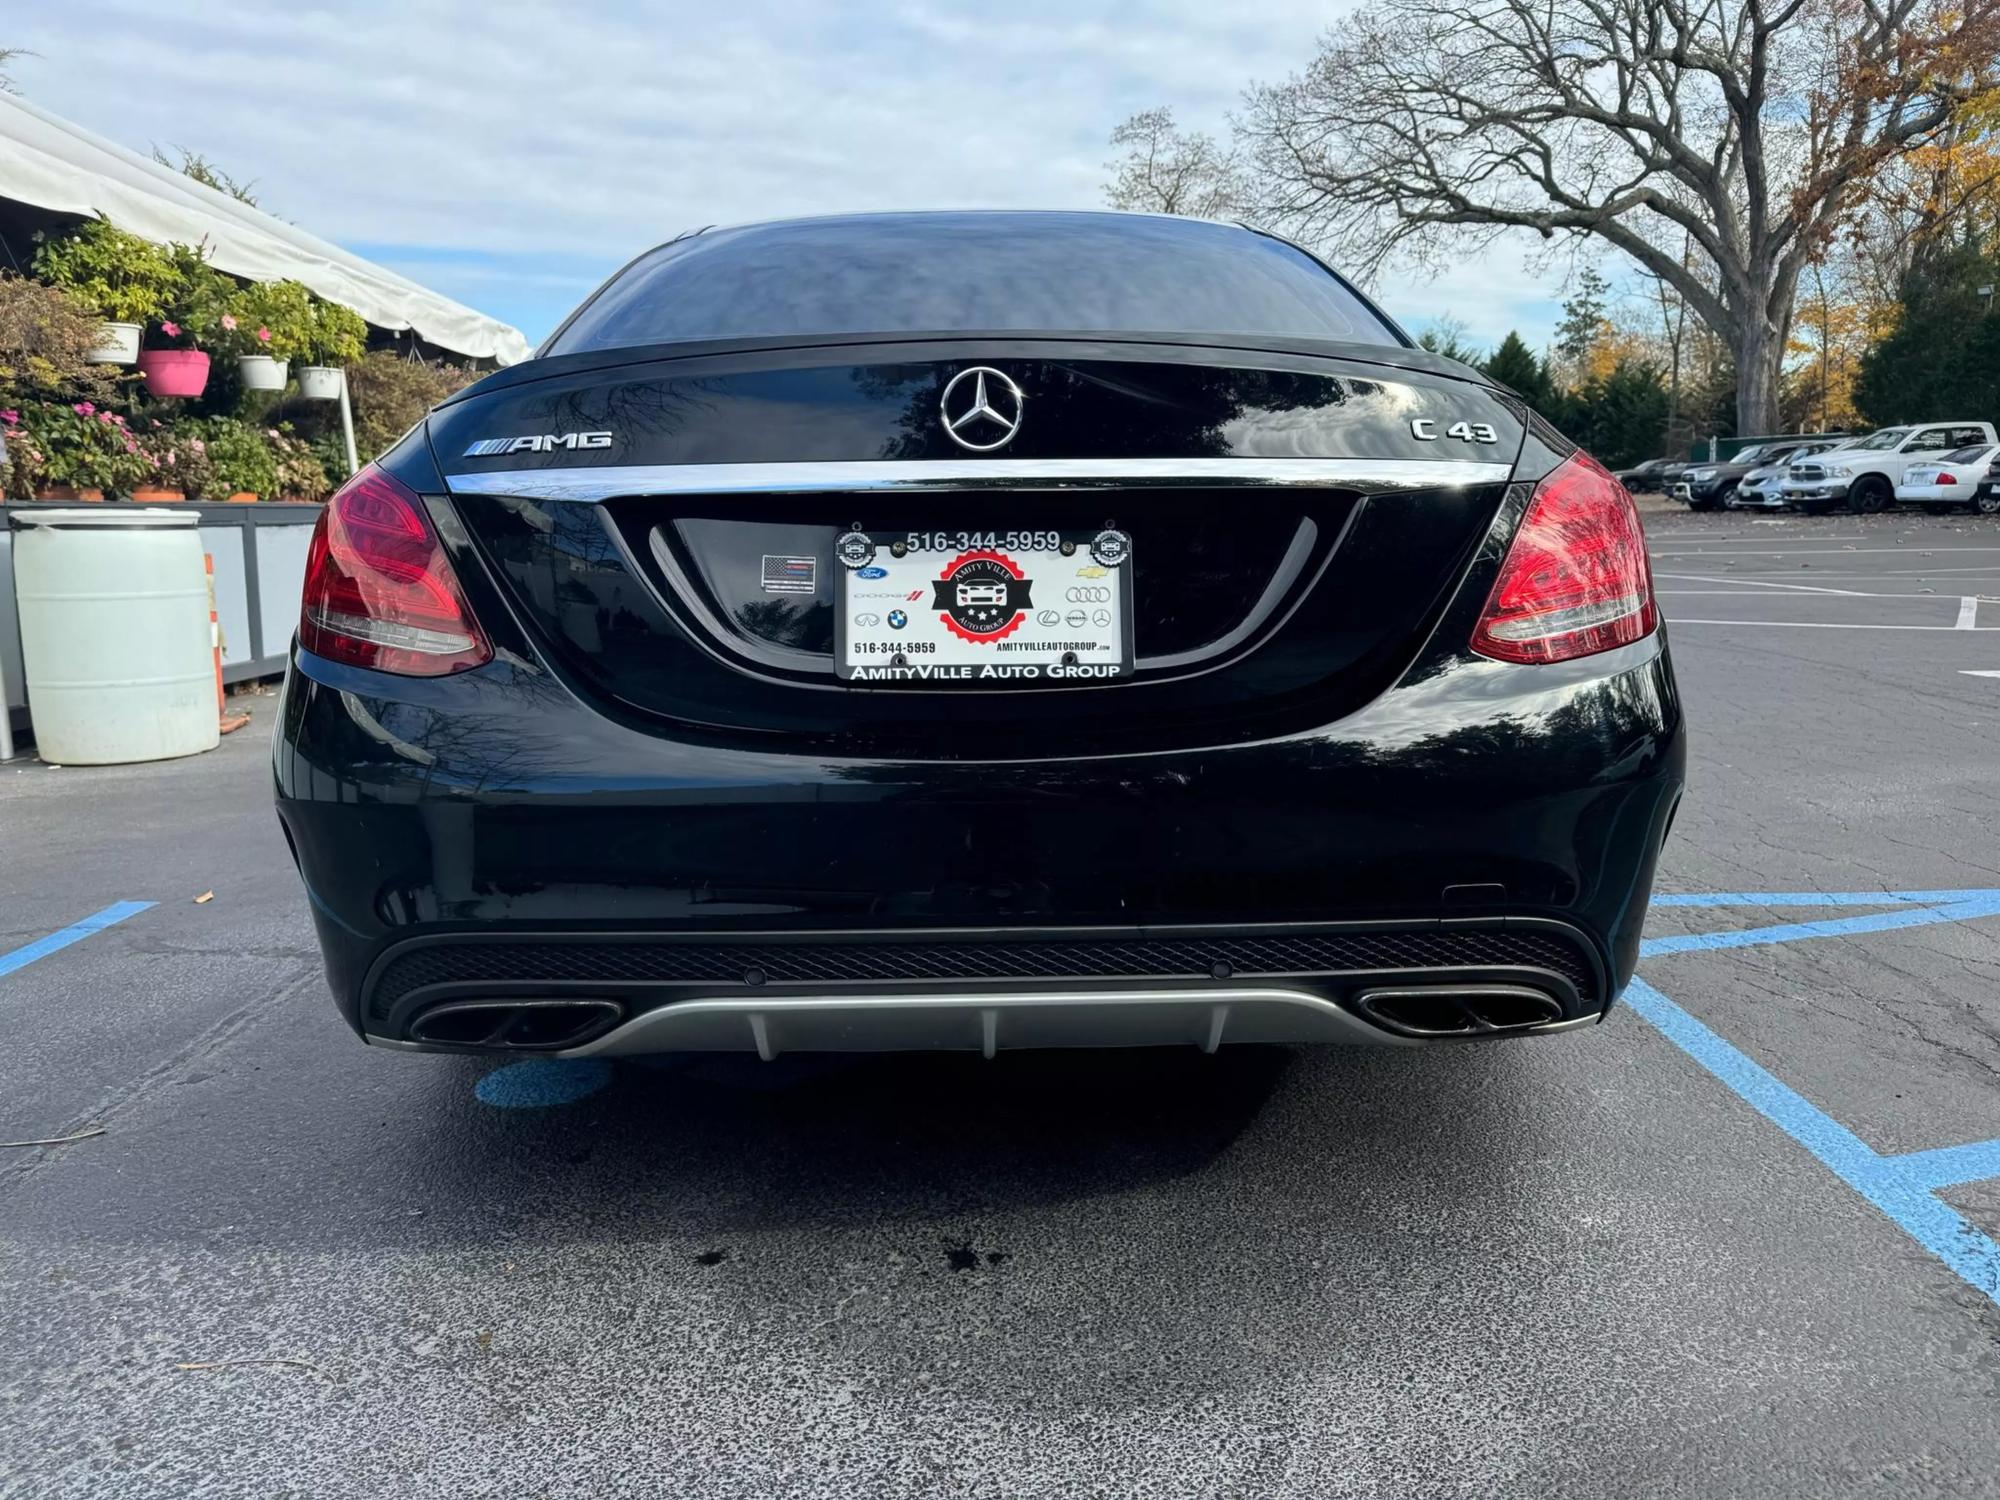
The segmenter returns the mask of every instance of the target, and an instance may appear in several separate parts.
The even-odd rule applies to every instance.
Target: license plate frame
[[[1133,628],[1134,570],[1131,538],[1115,528],[1039,528],[1010,531],[846,532],[836,540],[832,565],[837,573],[834,642],[835,673],[848,686],[992,690],[1107,684],[1131,678],[1134,669]]]

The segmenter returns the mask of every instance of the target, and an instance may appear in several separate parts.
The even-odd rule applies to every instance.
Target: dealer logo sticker
[[[1114,568],[1124,563],[1130,555],[1131,542],[1129,536],[1120,530],[1108,528],[1099,533],[1091,543],[1091,554],[1095,561],[1107,568]]]
[[[975,645],[995,643],[1019,628],[1032,605],[1031,594],[1032,583],[1013,560],[1002,552],[983,549],[961,553],[946,566],[933,586],[932,607],[938,611],[948,631]]]
[[[872,563],[876,554],[875,544],[867,534],[859,531],[851,531],[841,535],[834,546],[838,562],[851,569],[861,569]],[[874,576],[887,576],[879,573]]]

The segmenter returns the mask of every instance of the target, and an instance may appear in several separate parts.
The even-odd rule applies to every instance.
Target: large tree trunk
[[[1734,345],[1737,384],[1736,431],[1739,436],[1776,435],[1780,419],[1780,380],[1785,338],[1759,313],[1751,313],[1736,320]]]

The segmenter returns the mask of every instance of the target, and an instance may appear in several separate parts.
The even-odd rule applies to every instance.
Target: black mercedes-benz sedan
[[[331,499],[314,537],[275,753],[278,808],[308,890],[338,1007],[366,1041],[397,1048],[602,1055],[688,1050],[797,1051],[1362,1041],[1393,1044],[1564,1031],[1600,1020],[1632,972],[1655,863],[1683,787],[1682,718],[1638,519],[1625,488],[1503,387],[1420,348],[1340,276],[1292,243],[1243,226],[1111,213],[970,212],[832,217],[694,232],[642,255],[582,304],[536,354],[456,395]]]

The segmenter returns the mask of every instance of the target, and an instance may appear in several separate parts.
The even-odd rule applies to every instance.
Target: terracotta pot
[[[169,503],[185,501],[186,497],[183,491],[164,487],[144,486],[136,486],[133,490],[131,498],[136,503]]]
[[[240,491],[231,494],[225,498],[228,503],[257,503],[260,497],[256,492]]]
[[[63,501],[101,502],[105,499],[101,488],[79,488],[58,485],[45,487],[37,494],[39,499]]]
[[[205,351],[189,349],[148,349],[140,352],[136,361],[137,367],[147,382],[150,393],[160,397],[198,397],[205,388],[210,372],[210,357]]]

